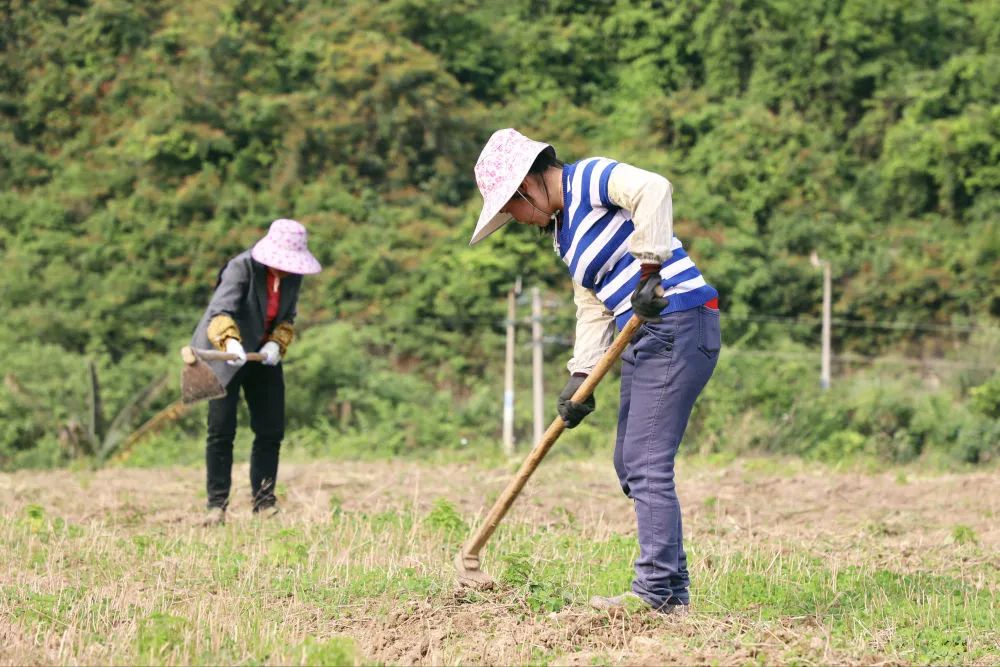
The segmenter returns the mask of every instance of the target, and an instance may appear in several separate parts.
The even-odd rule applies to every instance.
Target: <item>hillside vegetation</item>
[[[219,266],[259,237],[274,217],[294,217],[306,224],[324,273],[307,279],[299,310],[303,334],[288,355],[289,417],[302,447],[328,454],[332,443],[389,454],[495,441],[499,428],[504,296],[518,274],[553,300],[547,332],[570,337],[573,311],[565,271],[544,240],[525,229],[509,229],[473,249],[467,244],[480,201],[471,173],[477,154],[492,130],[509,125],[554,144],[565,160],[604,154],[665,174],[675,185],[676,231],[722,296],[727,353],[691,427],[692,446],[705,451],[777,449],[833,460],[855,455],[907,461],[933,450],[950,462],[983,462],[1000,454],[1000,333],[1000,4],[986,0],[918,0],[609,2],[523,0],[243,1],[15,0],[0,7],[0,282],[5,319],[4,386],[0,395],[0,467],[48,465],[115,449],[132,427],[175,400],[174,377],[163,391],[154,382],[177,369],[176,348],[186,340],[211,292]],[[834,265],[836,349],[843,359],[833,389],[817,400],[820,273],[808,261],[813,250]],[[602,410],[573,437],[585,446],[605,446],[613,419],[614,381],[598,394]],[[164,444],[198,436],[201,413],[196,411],[158,436]],[[552,343],[546,351],[549,394],[560,386],[566,346]],[[519,404],[518,433],[528,438],[530,411]],[[929,357],[946,363],[916,366],[901,358]]]

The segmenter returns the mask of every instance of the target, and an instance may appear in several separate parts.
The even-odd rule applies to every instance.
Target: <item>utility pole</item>
[[[513,454],[514,438],[513,432],[514,420],[514,375],[516,299],[521,291],[521,279],[519,275],[508,294],[508,302],[506,327],[505,385],[504,389],[502,435],[502,444],[505,455],[509,456]]]
[[[532,337],[533,359],[533,413],[534,420],[533,439],[535,443],[541,441],[545,430],[544,421],[543,355],[543,339],[542,306],[540,290],[538,287],[532,287]]]
[[[823,267],[823,294],[821,342],[822,346],[821,359],[821,373],[820,382],[821,388],[825,390],[829,388],[831,376],[831,330],[832,308],[832,287],[831,264],[829,260],[820,259],[814,250],[810,258],[814,267]]]

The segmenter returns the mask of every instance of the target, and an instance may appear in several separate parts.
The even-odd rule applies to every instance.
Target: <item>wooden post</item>
[[[532,292],[532,337],[533,359],[533,416],[534,422],[533,437],[534,443],[541,440],[545,430],[544,419],[543,354],[543,338],[542,307],[540,291],[539,287],[533,287]]]
[[[502,433],[502,445],[505,454],[509,456],[513,454],[514,438],[513,432],[514,420],[514,375],[516,298],[520,290],[521,281],[519,276],[514,286],[508,293],[508,302],[506,326],[505,382],[504,387]]]
[[[825,390],[829,388],[831,379],[831,331],[832,309],[832,272],[830,260],[820,259],[817,253],[813,251],[810,257],[812,265],[823,270],[822,324],[821,333],[821,371],[820,382],[821,388]]]
[[[823,310],[822,331],[821,335],[822,341],[821,380],[821,388],[825,390],[830,387],[831,377],[831,330],[832,308],[832,288],[831,263],[827,259],[823,264]]]

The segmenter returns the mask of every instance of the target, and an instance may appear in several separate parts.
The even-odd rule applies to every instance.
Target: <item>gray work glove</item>
[[[570,400],[574,394],[588,377],[583,374],[573,374],[558,397],[558,413],[570,429],[574,428],[589,414],[594,411],[597,404],[592,394],[582,403],[577,403]]]

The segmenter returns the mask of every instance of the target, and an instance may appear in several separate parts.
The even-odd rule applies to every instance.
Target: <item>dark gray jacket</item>
[[[214,348],[207,335],[209,322],[217,315],[226,314],[233,318],[239,328],[243,347],[248,352],[257,351],[265,341],[270,332],[265,330],[267,299],[267,267],[252,259],[249,249],[231,259],[221,273],[218,284],[208,306],[191,339],[191,346],[207,350]],[[302,275],[289,274],[280,281],[280,299],[278,312],[271,327],[283,322],[293,323],[296,316],[296,305],[302,281]],[[223,386],[226,386],[238,369],[228,365],[222,361],[209,362]]]

